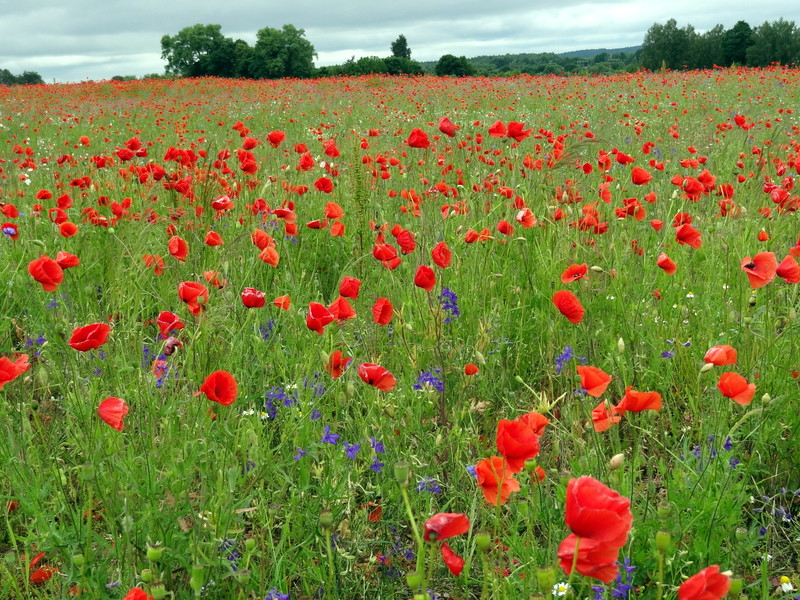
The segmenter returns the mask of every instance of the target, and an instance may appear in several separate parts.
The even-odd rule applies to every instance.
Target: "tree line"
[[[19,75],[15,75],[6,69],[0,69],[0,85],[5,85],[9,86],[16,85],[42,84],[44,81],[39,73],[32,71],[25,71]]]
[[[670,19],[664,24],[655,24],[647,31],[640,52],[639,60],[642,67],[652,70],[663,68],[678,70],[711,68],[715,66],[728,67],[734,65],[759,67],[775,63],[787,65],[800,64],[800,31],[793,21],[777,20],[753,28],[746,22],[740,20],[728,31],[720,24],[702,34],[697,33],[691,23],[680,29],[675,19]]]
[[[318,55],[303,31],[288,23],[280,29],[267,27],[258,31],[254,46],[241,39],[234,40],[223,35],[219,24],[197,24],[183,29],[174,35],[164,35],[161,40],[162,58],[166,61],[165,76],[197,77],[208,76],[251,79],[304,78],[345,75],[386,74],[392,75],[432,73],[442,76],[498,76],[518,74],[601,74],[625,71],[669,69],[697,69],[737,65],[758,67],[776,63],[787,65],[800,63],[800,31],[793,22],[781,19],[753,27],[741,19],[728,31],[720,24],[701,34],[690,24],[680,28],[675,19],[653,24],[646,33],[641,48],[628,52],[601,51],[591,56],[578,56],[574,54],[526,53],[468,58],[445,53],[438,61],[420,63],[412,59],[407,39],[401,34],[390,46],[391,54],[385,57],[371,56],[350,59],[343,64],[316,68],[313,61]],[[6,69],[0,69],[0,85],[39,84],[44,83],[39,73],[28,71],[16,76]],[[114,79],[126,80],[135,78],[115,75]]]

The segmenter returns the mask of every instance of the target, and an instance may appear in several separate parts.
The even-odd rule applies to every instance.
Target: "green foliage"
[[[786,65],[800,62],[800,32],[795,25],[794,21],[787,21],[780,19],[773,22],[765,22],[761,25],[756,27],[752,35],[752,43],[747,49],[747,64],[751,66],[764,66],[774,63]]]
[[[167,61],[166,72],[171,75],[178,75],[186,77],[213,76],[218,74],[216,70],[221,62],[218,57],[227,55],[228,45],[225,38],[221,32],[221,25],[215,24],[204,25],[197,24],[183,29],[174,36],[164,35],[161,40],[162,58]]]
[[[287,23],[281,30],[267,27],[257,31],[257,39],[250,62],[250,74],[253,78],[260,79],[264,78],[271,79],[287,77],[306,78],[312,76],[314,71],[313,59],[316,55],[314,48],[308,40],[304,38],[305,33],[303,29],[299,29]]]
[[[752,38],[753,32],[749,24],[745,21],[740,20],[729,30],[724,33],[723,38],[723,44],[724,60],[723,65],[728,65],[737,64],[742,65],[746,64],[747,56],[747,50],[752,44]]]
[[[458,57],[451,54],[444,54],[439,60],[436,65],[435,72],[437,76],[454,76],[459,77],[473,75],[475,71],[474,67],[470,63],[464,56]]]
[[[408,46],[406,38],[403,34],[400,34],[396,40],[391,44],[391,52],[393,57],[411,59],[411,50]]]
[[[8,69],[0,69],[0,85],[6,85],[10,86],[15,85],[28,85],[43,84],[44,81],[39,73],[31,71],[25,71],[19,75],[13,75]]]

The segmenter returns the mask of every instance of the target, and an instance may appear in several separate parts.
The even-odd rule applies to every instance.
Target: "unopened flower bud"
[[[189,584],[192,589],[197,596],[203,586],[204,582],[204,576],[203,567],[200,565],[193,565],[191,569],[191,574]]]
[[[770,394],[766,393],[762,396],[761,401],[762,403],[767,404],[771,402],[771,398]]]
[[[75,554],[77,555],[73,555],[72,560],[74,565],[80,569],[82,569],[84,565],[85,567],[86,562],[85,557],[81,554]]]
[[[551,590],[555,584],[556,580],[556,574],[553,568],[545,568],[537,570],[537,580],[540,589],[547,590]]]
[[[319,517],[320,522],[320,526],[325,530],[327,530],[331,528],[333,524],[333,519],[331,510],[322,510]]]
[[[617,342],[617,350],[619,354],[623,354],[625,350],[625,343],[622,337],[620,337]]]
[[[478,532],[475,537],[476,546],[482,551],[488,551],[491,543],[491,537],[489,533],[485,532]]]
[[[475,359],[477,363],[481,365],[485,365],[486,363],[485,357],[484,357],[482,353],[476,350],[475,353]]]
[[[394,477],[398,484],[402,489],[406,489],[409,484],[410,470],[410,466],[407,462],[403,461],[399,461],[394,464]]]
[[[715,364],[711,363],[705,363],[701,369],[700,370],[701,373],[705,373],[713,369]]]
[[[660,554],[666,553],[669,548],[671,544],[671,537],[670,533],[662,530],[656,533],[656,548]]]
[[[624,463],[624,454],[620,453],[613,456],[609,461],[608,466],[609,470],[613,471],[618,469],[622,467]]]
[[[322,363],[327,365],[330,361],[330,357],[328,353],[323,350],[321,350],[319,354],[321,359]]]
[[[245,547],[246,551],[250,552],[254,550],[256,546],[256,540],[251,537],[246,539],[245,543]]]
[[[594,265],[590,267],[590,270],[597,273],[603,273],[604,271],[605,270],[601,267],[597,265]]]

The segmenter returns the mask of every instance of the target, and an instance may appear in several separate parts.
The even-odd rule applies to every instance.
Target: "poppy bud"
[[[613,471],[618,469],[622,467],[624,463],[624,454],[620,453],[615,455],[610,459],[608,464],[608,468]]]
[[[589,268],[594,272],[600,273],[604,273],[604,269],[601,267],[597,265],[593,265],[593,266]]]
[[[80,569],[81,569],[85,566],[86,562],[85,557],[81,554],[75,554],[77,555],[73,555],[72,560],[74,565]]]
[[[251,575],[249,570],[243,569],[235,572],[235,576],[239,584],[244,586],[249,583]]]
[[[617,343],[617,347],[618,353],[623,354],[625,350],[625,343],[622,337],[620,337]]]
[[[202,565],[193,565],[191,569],[191,574],[189,582],[190,586],[197,596],[199,596],[199,593],[203,586],[204,582],[204,574]]]
[[[254,538],[250,537],[245,542],[245,547],[246,551],[251,552],[255,549],[256,545],[256,541]]]
[[[762,403],[767,404],[771,402],[771,398],[770,394],[766,393],[761,398]]]
[[[658,531],[656,534],[656,548],[658,552],[662,554],[666,553],[669,548],[671,544],[671,536],[669,532],[663,531]]]
[[[700,370],[701,374],[709,371],[714,368],[714,364],[712,363],[705,363],[701,369]]]
[[[476,545],[478,549],[485,552],[489,549],[491,542],[491,537],[489,533],[485,532],[478,532],[475,537]]]
[[[320,525],[323,530],[330,530],[333,524],[333,519],[331,510],[323,510],[320,514]]]
[[[664,503],[660,503],[657,509],[657,513],[659,518],[664,521],[670,517],[672,513],[672,508],[670,504]]]
[[[326,352],[323,350],[324,351],[320,351],[320,357],[323,364],[329,364],[330,360],[330,355]]]
[[[424,580],[424,576],[414,571],[407,573],[406,579],[408,586],[412,589],[416,589],[420,587]],[[425,598],[424,594],[422,597]]]
[[[556,580],[556,575],[554,569],[550,568],[546,568],[544,569],[539,569],[537,572],[537,581],[539,585],[540,589],[551,590],[555,584]]]
[[[485,358],[482,353],[476,350],[475,353],[475,359],[478,364],[482,365],[482,366],[486,364],[486,362]]]
[[[410,466],[407,462],[403,461],[399,461],[394,464],[394,477],[398,484],[401,489],[405,489],[408,487],[410,474]]]

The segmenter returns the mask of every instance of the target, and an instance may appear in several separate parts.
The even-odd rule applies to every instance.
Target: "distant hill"
[[[550,52],[474,56],[467,59],[479,75],[499,75],[521,73],[536,74],[582,72],[605,73],[623,70],[635,69],[636,53],[642,46],[630,47],[609,49],[603,48],[572,51],[558,54]],[[426,72],[434,73],[437,61],[425,61],[420,63]]]
[[[589,58],[604,53],[612,54],[615,53],[634,53],[642,48],[642,45],[629,47],[612,49],[600,48],[602,49],[587,49],[560,53],[558,56],[582,58]]]

